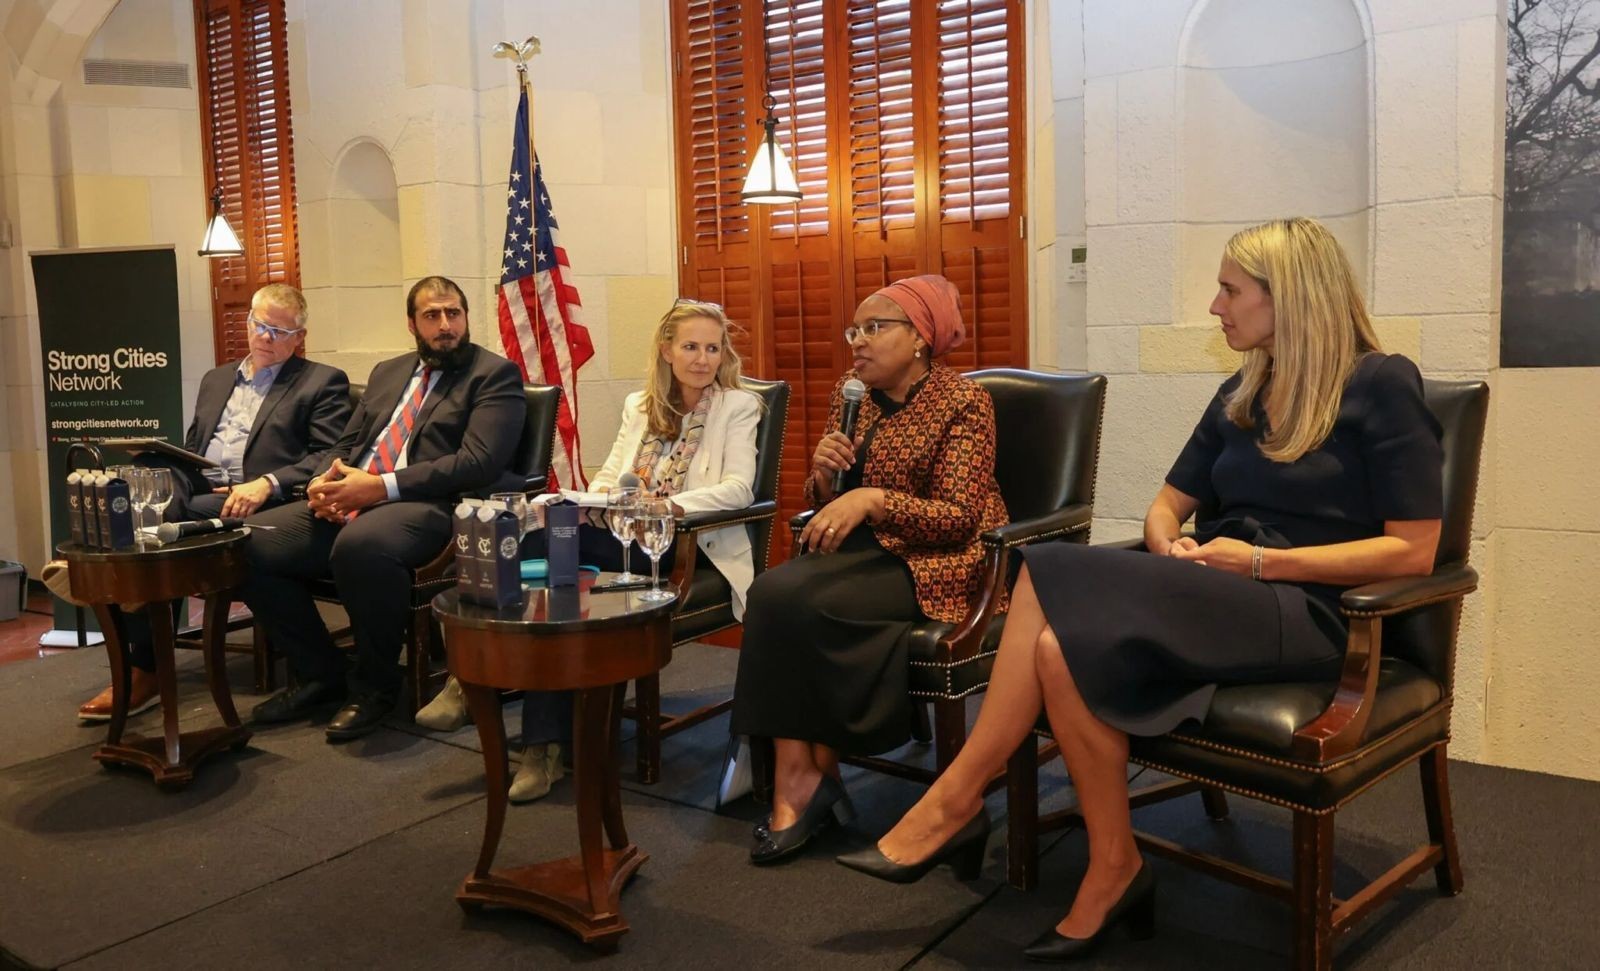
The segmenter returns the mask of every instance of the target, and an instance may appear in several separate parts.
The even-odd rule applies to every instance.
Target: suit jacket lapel
[[[458,380],[461,370],[446,370],[441,372],[438,381],[426,397],[418,414],[412,433],[407,442],[406,452],[408,460],[419,437],[418,431],[429,421],[434,410]]]
[[[209,442],[215,435],[223,413],[237,381],[237,370],[239,362],[235,362],[226,382],[216,382],[220,387],[220,393],[202,394],[198,396],[196,404],[196,425],[200,433],[200,441],[194,451],[203,453]]]
[[[304,361],[297,357],[291,356],[284,361],[257,412],[248,437],[244,453],[247,458],[260,432],[268,424],[272,412],[286,394],[289,388],[304,368]]]
[[[406,356],[407,366],[394,368],[392,377],[386,374],[382,384],[375,382],[369,385],[363,400],[367,411],[368,424],[362,441],[350,461],[357,461],[370,450],[374,448],[380,436],[386,431],[401,396],[405,391],[416,368],[417,355],[413,353]]]

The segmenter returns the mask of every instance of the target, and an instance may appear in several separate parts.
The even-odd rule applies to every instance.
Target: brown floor
[[[40,648],[38,644],[40,635],[54,627],[51,615],[51,596],[45,591],[30,591],[24,611],[14,620],[0,622],[0,664],[11,663],[71,649]],[[93,650],[104,650],[97,647]]]
[[[30,590],[25,608],[15,620],[0,622],[0,665],[73,650],[78,648],[41,648],[38,643],[40,636],[55,627],[51,612],[53,597],[45,590]],[[200,623],[199,602],[191,599],[189,624]],[[234,604],[231,617],[248,614],[242,604]],[[87,649],[103,655],[104,647],[98,644]]]

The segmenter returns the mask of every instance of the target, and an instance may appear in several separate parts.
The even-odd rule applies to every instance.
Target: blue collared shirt
[[[253,425],[263,402],[281,368],[282,363],[265,368],[256,368],[247,376],[246,369],[251,363],[247,357],[236,370],[233,389],[220,418],[217,427],[204,452],[205,457],[219,464],[220,468],[207,471],[220,484],[239,484],[244,480],[243,459]],[[220,481],[225,474],[226,482]]]

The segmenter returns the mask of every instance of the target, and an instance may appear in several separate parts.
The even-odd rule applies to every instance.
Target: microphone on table
[[[171,543],[184,538],[212,533],[238,529],[245,525],[245,520],[241,518],[228,518],[224,519],[210,519],[187,522],[163,523],[156,528],[156,538],[163,543]]]
[[[856,378],[850,378],[842,388],[842,406],[840,432],[853,442],[861,403],[866,393],[866,387],[863,382]],[[834,473],[833,490],[835,494],[842,492],[847,470],[841,470]]]
[[[618,489],[631,488],[639,489],[642,484],[638,475],[631,471],[627,471],[619,475],[617,481],[617,485]]]

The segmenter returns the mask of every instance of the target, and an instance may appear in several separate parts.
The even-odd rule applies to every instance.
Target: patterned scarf
[[[670,442],[666,436],[647,437],[642,441],[633,463],[633,471],[639,477],[642,489],[658,496],[672,496],[681,491],[692,460],[699,448],[713,399],[720,389],[711,385],[701,396],[696,406],[684,419],[683,430],[669,456],[667,469],[659,482],[654,480],[655,470]]]

